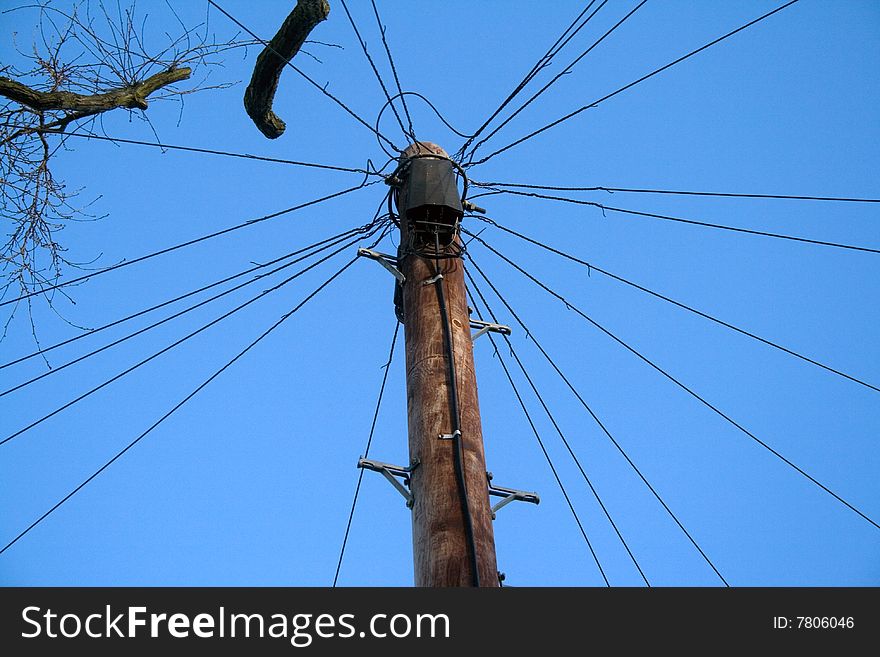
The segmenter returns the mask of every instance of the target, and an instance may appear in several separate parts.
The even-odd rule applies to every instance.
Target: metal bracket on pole
[[[430,278],[423,281],[421,286],[427,286],[436,283],[444,279],[442,273],[439,273],[434,276]]]
[[[356,467],[377,472],[383,475],[405,499],[407,508],[412,508],[414,501],[412,494],[408,489],[410,482],[410,475],[419,464],[418,460],[414,461],[408,468],[363,458],[360,458]],[[400,477],[404,483],[399,482],[395,477]]]
[[[469,201],[465,200],[462,205],[464,210],[468,212],[478,213],[482,214],[486,214],[486,209],[476,205]]]
[[[488,322],[471,319],[470,324],[471,328],[478,329],[477,332],[472,335],[472,342],[474,341],[482,335],[488,332],[500,333],[500,334],[509,336],[512,332],[509,326]]]
[[[392,274],[401,284],[405,283],[405,277],[398,267],[398,259],[393,256],[375,251],[365,248],[359,248],[357,254],[359,256],[368,258],[377,262]]]
[[[493,477],[492,473],[487,473],[488,487],[489,496],[503,497],[504,498],[491,508],[493,521],[498,511],[512,501],[521,501],[531,503],[536,505],[540,503],[540,499],[537,493],[518,490],[494,485],[491,481]]]

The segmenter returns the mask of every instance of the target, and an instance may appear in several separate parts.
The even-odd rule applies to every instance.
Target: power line
[[[614,32],[648,1],[642,0],[635,7],[595,41],[566,67],[533,95],[513,113],[509,116],[488,135],[473,147],[468,160],[473,161],[473,157],[480,146],[489,140],[545,92],[561,78],[569,73],[577,63],[585,57],[603,41]],[[593,15],[605,5],[604,1]]]
[[[383,367],[384,371],[367,440],[363,458],[368,457],[385,389],[389,371],[392,363],[400,326],[400,322],[396,322],[387,361]],[[357,503],[364,473],[364,469],[360,467],[353,499],[345,531],[333,581],[332,587],[336,587],[338,580]]]
[[[385,141],[395,151],[400,152],[400,149],[396,147],[393,143],[359,116],[344,103],[326,90],[326,86],[322,86],[299,68],[293,64],[291,60],[284,57],[272,48],[270,44],[258,36],[234,17],[221,7],[213,0],[208,0],[209,3],[216,8],[234,23],[246,32],[254,39],[265,47],[271,50],[278,58],[283,60],[286,65],[290,67],[319,91],[333,101],[356,120],[366,127],[380,139]]]
[[[494,220],[484,217],[480,218],[501,230],[548,251],[581,265],[585,266],[589,272],[594,271],[702,317],[781,351],[830,372],[875,391],[880,393],[880,388],[862,380],[785,347],[706,313],[613,273],[581,259],[510,229],[499,224]],[[469,231],[464,230],[467,234],[472,235]]]
[[[571,500],[546,448],[507,366],[491,333],[486,334],[492,343],[495,353],[508,381],[533,433],[574,519],[604,582],[606,587],[610,587],[610,583]],[[479,317],[480,312],[475,300],[471,298]]]
[[[383,92],[387,101],[391,103],[390,94],[368,50],[366,43],[363,39],[351,14],[348,8],[345,0],[341,0],[343,8],[356,36],[364,54]],[[408,134],[401,118],[396,108],[392,103],[391,107],[400,127],[402,133],[410,137],[415,141],[414,135]]]
[[[322,246],[314,247],[313,251],[269,271],[252,278],[153,323],[72,360],[1,392],[0,398],[21,389],[46,377],[59,372],[90,357],[103,352],[115,346],[173,320],[254,283],[291,266],[329,249],[346,240],[349,236],[344,236]],[[350,232],[365,233],[372,227],[368,226]],[[250,270],[251,271],[267,265],[261,265]],[[280,259],[288,258],[284,256]]]
[[[591,0],[586,6],[570,24],[563,33],[538,61],[507,97],[462,146],[456,154],[456,159],[461,159],[474,140],[529,83],[543,68],[549,65],[553,58],[589,21],[608,1],[604,0],[600,6],[592,15],[575,28],[578,22],[597,0]]]
[[[578,15],[569,25],[547,52],[535,65],[526,77],[525,82],[527,83],[533,79],[542,69],[550,65],[553,59],[580,31],[591,20],[595,13],[585,19],[577,26],[578,21],[588,12],[595,2],[595,0],[591,0]],[[603,0],[602,6],[607,3]]]
[[[512,190],[500,190],[493,190],[505,194],[565,202],[573,204],[591,206],[606,212],[614,212],[633,216],[657,219],[709,228],[797,242],[863,252],[880,254],[880,249],[806,238],[764,231],[755,230],[708,222],[688,219],[674,216],[651,213],[609,206],[595,202],[558,196]]]
[[[587,192],[602,191],[612,193],[639,193],[673,195],[683,195],[713,197],[762,199],[800,200],[817,201],[870,203],[880,203],[880,199],[870,198],[791,195],[743,193],[690,191],[594,186],[589,187],[540,185],[504,182],[492,182],[484,183],[471,180],[472,184],[477,187],[496,188],[501,187],[545,190],[556,191],[574,191]]]
[[[595,487],[583,468],[578,458],[532,379],[516,352],[511,341],[507,336],[503,336],[512,356],[516,362],[556,431],[596,500],[616,534],[645,584],[649,588],[651,585],[625,539],[617,526]],[[466,272],[472,285],[486,307],[493,321],[497,323],[497,318],[471,275]],[[478,270],[485,279],[485,276],[469,255],[469,260]]]
[[[878,529],[880,525],[829,488],[817,480],[722,411],[667,372],[659,366],[573,305],[561,295],[554,291],[507,257],[485,244],[491,251],[547,292],[564,303],[566,307],[576,313],[643,361],[729,423],[790,467]]]
[[[260,263],[255,266],[155,305],[72,337],[0,365],[0,370],[9,367],[38,356],[42,356],[53,350],[77,341],[136,318],[208,290],[245,275],[272,265],[336,239],[356,233],[359,229],[351,229],[279,257],[265,263]]]
[[[301,308],[309,301],[353,264],[357,260],[356,256],[323,283],[290,311],[286,313],[270,327],[179,402],[124,448],[58,502],[3,547],[0,552],[2,554],[77,493],[127,452],[203,389],[227,369]]]
[[[65,137],[70,136],[120,143],[156,147],[165,150],[173,150],[222,156],[306,167],[319,169],[353,173],[369,176],[381,176],[378,172],[363,169],[330,165],[263,156],[210,149],[128,139],[83,133],[52,131],[44,131],[61,135]]]
[[[202,332],[267,295],[279,289],[357,242],[361,238],[357,238],[339,248],[328,255],[287,278],[280,283],[264,291],[223,314],[206,324],[130,367],[70,401],[0,441],[0,445],[7,443],[13,439],[63,411],[78,402],[112,383],[177,346]]]
[[[380,33],[383,44],[401,101],[408,124],[408,133],[412,138],[414,142],[418,141],[414,131],[412,120],[401,85],[396,68],[386,36],[386,29],[382,23],[375,0],[370,0]]]
[[[647,479],[589,405],[546,351],[529,328],[524,323],[519,316],[475,262],[471,256],[468,257],[481,276],[491,288],[552,367],[616,448],[684,534],[725,586],[729,587],[728,583],[714,564],[667,504]]]
[[[380,124],[382,116],[387,108],[398,98],[404,99],[407,96],[412,96],[424,101],[435,114],[441,122],[455,134],[466,139],[468,135],[460,131],[453,126],[451,124],[428,98],[417,92],[405,91],[394,95],[384,104],[377,115],[376,124],[377,129]]]
[[[380,181],[362,183],[356,186],[276,212],[259,217],[219,231],[215,232],[129,260],[125,260],[114,265],[59,283],[36,290],[12,299],[0,302],[0,306],[18,302],[31,297],[64,287],[85,281],[100,275],[174,251],[195,244],[271,219],[303,209],[375,184]]]
[[[499,149],[491,153],[477,162],[471,162],[470,166],[482,164],[499,154],[504,152],[564,122],[588,109],[594,108],[603,102],[695,55],[756,24],[798,2],[798,0],[790,0],[790,1],[736,29],[673,61],[659,68],[587,105],[581,107],[558,119]]]

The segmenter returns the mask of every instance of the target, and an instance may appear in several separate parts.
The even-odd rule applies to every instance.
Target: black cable
[[[431,101],[421,94],[416,92],[406,91],[393,95],[390,100],[386,102],[380,110],[376,120],[377,130],[385,110],[398,98],[402,99],[406,96],[413,96],[425,102],[429,107],[446,127],[455,134],[466,139],[469,135],[463,133],[450,124]]]
[[[499,190],[497,191],[490,191],[482,192],[478,194],[471,195],[469,198],[472,200],[477,198],[490,196],[499,195],[505,193]]]
[[[565,68],[534,94],[514,112],[509,116],[490,133],[474,146],[469,155],[469,161],[473,161],[473,157],[480,146],[488,141],[505,126],[543,94],[562,77],[570,73],[572,69],[576,65],[603,41],[614,32],[648,1],[642,0],[636,6],[595,41]],[[599,6],[594,14],[600,10],[603,6]]]
[[[500,187],[532,189],[556,191],[576,191],[587,192],[602,191],[612,193],[640,193],[670,195],[684,195],[710,197],[797,200],[868,203],[880,203],[880,199],[872,198],[839,197],[819,196],[763,194],[692,191],[650,189],[595,186],[589,187],[540,185],[504,182],[478,182],[471,180],[472,184],[477,187],[496,188]]]
[[[156,147],[163,149],[208,154],[260,161],[344,172],[355,173],[363,175],[382,175],[375,172],[364,169],[345,167],[262,156],[209,149],[127,139],[83,133],[51,131],[44,132],[61,135],[65,137],[70,136],[120,143]]]
[[[257,264],[253,267],[156,305],[150,307],[50,346],[43,348],[4,364],[0,364],[0,370],[37,356],[43,356],[50,351],[138,317],[205,291],[240,277],[313,249],[319,249],[305,257],[310,257],[339,243],[340,240],[356,234],[361,234],[373,227],[380,218],[379,215],[383,202],[370,223],[360,227],[348,230],[266,262]],[[251,280],[248,284],[276,272],[293,263],[289,263],[283,267],[271,271],[263,276],[258,276]],[[242,287],[238,286],[206,301],[201,305]],[[170,320],[198,306],[193,306],[159,323]],[[154,324],[145,331],[159,324]],[[300,262],[301,258],[293,262]],[[8,389],[4,394],[12,391]]]
[[[652,587],[645,574],[596,489],[548,406],[515,350],[511,341],[507,335],[502,335],[513,357],[554,428],[603,512],[634,565],[646,586]],[[472,276],[466,271],[472,286],[484,304],[493,322],[498,323],[497,318]],[[474,262],[473,258],[469,255],[469,260],[485,279],[485,275]],[[496,289],[496,294],[501,298]],[[527,335],[531,336],[526,329]]]
[[[481,218],[501,230],[555,254],[586,267],[589,272],[594,271],[688,311],[781,351],[792,356],[875,391],[880,393],[880,388],[785,347],[711,315],[610,272],[593,264],[526,236],[518,232],[500,225],[494,220],[485,217]],[[469,231],[463,230],[466,234],[473,235]]]
[[[340,0],[343,8],[366,58],[378,82],[387,101],[390,102],[390,94],[368,50],[366,43],[363,39],[351,14],[348,8],[345,0]],[[392,110],[397,120],[402,133],[415,141],[415,138],[407,131],[397,110],[392,104]]]
[[[526,83],[530,82],[542,69],[550,65],[553,59],[586,25],[592,18],[595,13],[577,25],[578,21],[590,10],[596,0],[591,0],[578,15],[569,25],[547,52],[535,65],[526,77]],[[607,3],[603,1],[603,5]]]
[[[748,229],[660,214],[644,212],[609,206],[594,202],[557,196],[511,190],[494,190],[506,194],[565,202],[575,204],[595,207],[605,212],[613,212],[640,217],[652,218],[679,223],[729,231],[797,242],[863,252],[880,254],[880,249],[811,239],[788,235]]]
[[[261,341],[352,265],[357,260],[356,256],[323,283],[295,307],[284,315],[269,328],[179,402],[171,409],[91,475],[3,547],[0,552],[2,554],[105,470],[197,394],[251,349]]]
[[[89,396],[170,350],[253,303],[270,293],[279,289],[357,242],[361,238],[356,238],[328,255],[287,278],[280,283],[264,291],[223,314],[213,320],[125,370],[91,389],[9,436],[0,441],[0,445],[4,444]]]
[[[345,237],[358,231],[360,229],[351,229],[279,257],[265,263],[261,263],[245,270],[163,302],[72,337],[0,365],[0,370],[9,367],[38,356],[43,356],[50,351],[90,336],[185,299],[251,273],[258,270],[272,265],[341,237]]]
[[[725,586],[730,586],[714,564],[667,504],[647,479],[589,405],[546,351],[529,328],[524,323],[519,316],[475,262],[471,256],[469,256],[471,263],[516,320],[544,357],[557,373],[610,441],[617,449],[634,471],[699,553]],[[466,272],[471,279],[470,273]]]
[[[551,295],[562,301],[567,308],[573,311],[611,338],[704,405],[797,472],[878,529],[880,525],[829,488],[817,480],[722,411],[685,385],[666,371],[573,305],[561,295],[554,291],[518,265],[496,250],[484,243],[486,247],[494,253]]]
[[[581,107],[558,119],[495,151],[478,161],[470,163],[471,166],[482,164],[497,155],[550,129],[590,108],[594,108],[603,102],[695,55],[707,49],[798,2],[798,0],[792,0],[750,22],[659,68],[587,105]]]
[[[344,103],[329,92],[327,91],[326,87],[319,84],[299,68],[293,64],[291,60],[284,57],[272,48],[269,43],[258,36],[220,6],[213,0],[208,0],[209,3],[216,8],[240,28],[246,32],[254,39],[266,48],[269,48],[275,55],[323,94],[329,98],[360,123],[376,134],[378,138],[385,141],[395,151],[400,152],[400,150],[388,139],[371,126]]]
[[[12,299],[0,302],[0,306],[18,302],[31,297],[87,280],[112,271],[162,255],[198,243],[286,214],[294,212],[352,192],[377,183],[378,181],[365,183],[295,206],[241,223],[237,225],[209,234],[129,260],[125,260],[114,265],[59,283],[36,290]]]
[[[529,83],[543,68],[549,65],[553,58],[589,21],[607,2],[607,0],[603,0],[602,5],[588,18],[575,28],[578,22],[597,0],[591,0],[586,6],[570,24],[558,39],[536,63],[507,97],[460,148],[456,155],[456,159],[461,160],[474,140]]]
[[[48,370],[22,383],[0,392],[0,398],[51,375],[62,371],[68,367],[73,365],[164,324],[261,280],[291,266],[329,249],[348,239],[348,235],[336,239],[328,244],[314,248],[314,250],[267,272],[263,273],[164,318],[115,340],[105,345],[54,368]],[[352,233],[366,233],[369,226],[362,229],[355,229]],[[251,271],[267,265],[260,265],[247,271]],[[283,256],[279,261],[290,256]],[[45,350],[36,353],[43,354]],[[212,287],[217,284],[213,284],[207,287]],[[239,274],[231,278],[241,276]]]
[[[572,514],[582,536],[606,586],[610,588],[610,583],[574,506],[544,444],[509,370],[491,333],[487,333],[499,362],[512,389],[553,475]],[[480,315],[479,309],[474,299],[472,299],[476,312]]]
[[[414,142],[418,141],[414,131],[412,120],[401,85],[396,68],[386,36],[386,29],[382,23],[375,0],[371,0],[373,10],[381,36],[382,41],[396,85],[398,93],[401,98],[404,111],[408,124],[408,134]]]
[[[400,323],[396,321],[387,361],[383,367],[384,371],[367,440],[364,452],[363,459],[368,457],[383,398],[389,371],[392,363],[399,331]],[[337,584],[355,512],[364,473],[364,469],[360,467],[357,482],[337,564],[332,586],[334,589]]]
[[[481,581],[478,566],[477,552],[464,467],[461,425],[461,420],[453,338],[444,289],[444,280],[441,272],[439,259],[433,259],[436,279],[434,286],[437,292],[438,304],[444,337],[448,374],[448,380],[452,429],[451,433],[453,446],[454,466],[471,566],[473,587],[481,587]],[[439,256],[441,252],[439,237],[439,231],[436,226],[434,230],[435,244],[435,253]]]

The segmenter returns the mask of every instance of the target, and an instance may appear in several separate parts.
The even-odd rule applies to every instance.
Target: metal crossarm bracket
[[[418,460],[414,461],[408,468],[363,458],[360,458],[356,467],[377,472],[383,475],[405,499],[407,508],[412,508],[414,501],[412,494],[408,489],[410,482],[410,476],[413,471],[419,464]],[[403,483],[399,482],[396,477],[400,477]]]
[[[524,491],[492,485],[492,474],[487,472],[488,488],[489,495],[504,498],[491,508],[493,520],[498,511],[512,501],[521,501],[531,503],[536,505],[540,503],[540,499],[537,493]]]
[[[377,262],[392,274],[401,284],[405,283],[405,277],[398,267],[398,259],[394,256],[375,251],[365,248],[359,248],[357,254],[359,256],[368,258]]]
[[[478,329],[477,332],[472,335],[472,342],[487,332],[494,332],[509,336],[512,332],[509,326],[488,322],[471,319],[470,324],[471,328]]]

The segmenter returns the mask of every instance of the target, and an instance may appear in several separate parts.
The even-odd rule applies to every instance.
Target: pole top
[[[444,158],[449,159],[448,153],[441,147],[435,143],[424,141],[420,141],[410,144],[402,153],[400,158],[401,162],[415,156],[424,155],[436,155]]]

